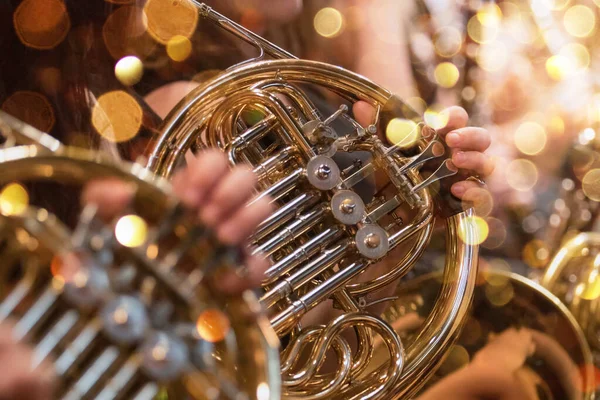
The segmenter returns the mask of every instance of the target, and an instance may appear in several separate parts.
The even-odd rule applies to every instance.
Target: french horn
[[[223,295],[210,282],[218,271],[233,270],[240,266],[241,249],[220,245],[208,229],[198,224],[170,193],[169,183],[156,177],[140,165],[117,162],[101,153],[67,146],[1,111],[0,128],[8,144],[0,150],[0,256],[1,262],[0,321],[13,324],[15,339],[28,341],[32,345],[34,367],[52,362],[57,379],[53,399],[250,399],[263,400],[280,398],[278,340],[253,293],[247,291],[240,295]],[[119,179],[132,187],[134,194],[126,209],[113,216],[105,216],[93,203],[77,208],[78,195],[86,184],[99,179]]]
[[[165,120],[161,132],[148,156],[148,169],[168,179],[183,161],[187,152],[216,146],[227,154],[232,164],[249,163],[258,175],[262,194],[273,198],[278,209],[262,223],[252,237],[256,250],[269,256],[272,266],[267,270],[260,301],[266,307],[273,328],[286,344],[281,353],[282,397],[313,399],[325,398],[382,399],[411,397],[435,370],[459,333],[474,291],[478,251],[478,237],[473,222],[474,210],[451,196],[448,188],[458,176],[444,143],[411,109],[388,91],[361,76],[334,65],[299,59],[220,14],[204,4],[195,3],[201,16],[258,48],[261,56],[233,67],[197,88],[176,106]],[[425,251],[432,234],[436,212],[444,218],[446,229],[446,267],[438,298],[415,340],[405,344],[389,323],[367,309],[375,303],[387,304],[395,298],[373,299],[373,294],[387,287],[406,274]],[[324,89],[345,103],[327,119],[306,94],[313,88]],[[375,107],[377,114],[372,124],[364,128],[348,115],[348,104],[362,99]],[[404,139],[387,146],[377,133],[385,130],[383,119],[389,117],[401,128]],[[309,324],[306,318],[326,312],[331,302],[337,313],[329,320]],[[374,339],[380,339],[386,356],[373,359]],[[382,259],[394,265],[379,275],[373,272]],[[395,211],[404,206],[410,217],[404,220]],[[372,191],[374,177],[382,182]],[[409,246],[404,252],[391,256],[403,246]],[[267,54],[274,60],[262,60]],[[350,162],[339,161],[345,156]]]
[[[479,275],[472,306],[463,331],[442,365],[427,383],[427,387],[433,386],[441,380],[472,362],[485,347],[509,330],[525,329],[529,332],[533,351],[525,358],[525,363],[513,372],[524,384],[532,389],[527,400],[590,400],[595,398],[595,371],[592,354],[584,333],[574,316],[558,297],[537,283],[516,273],[494,269],[482,269]],[[429,272],[401,284],[397,289],[398,299],[382,316],[404,337],[408,339],[414,336],[431,306],[431,298],[435,296],[443,281],[440,272]],[[502,345],[518,347],[523,345],[507,339]],[[511,353],[511,348],[504,348],[504,352]],[[485,362],[497,362],[488,358]]]

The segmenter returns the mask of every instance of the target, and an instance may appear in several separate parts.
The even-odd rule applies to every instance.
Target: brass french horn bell
[[[396,96],[365,78],[339,67],[314,61],[301,60],[200,3],[195,3],[203,17],[260,49],[260,56],[231,68],[196,89],[177,105],[166,119],[160,136],[150,153],[148,168],[160,176],[170,177],[188,152],[214,146],[224,150],[232,164],[249,163],[259,177],[260,192],[273,198],[278,209],[258,227],[251,240],[259,252],[267,254],[272,262],[264,280],[261,303],[266,307],[274,330],[289,343],[282,351],[283,398],[328,398],[406,398],[414,394],[434,371],[460,332],[474,289],[478,247],[473,208],[462,209],[461,202],[449,195],[449,186],[459,178],[444,143]],[[438,299],[415,341],[406,346],[387,321],[368,311],[373,293],[392,284],[407,273],[425,251],[433,230],[435,208],[446,223],[446,268]],[[326,119],[306,94],[305,87],[329,91],[345,104]],[[361,127],[348,113],[347,103],[364,100],[374,106],[378,114],[370,127]],[[403,136],[395,145],[386,145],[377,134],[390,114]],[[303,323],[331,299],[339,316],[317,324]],[[387,356],[373,362],[373,341],[378,337],[383,341]],[[331,348],[337,364],[333,369],[324,365],[325,355]],[[372,276],[382,260],[394,264],[385,273]],[[360,189],[375,181],[376,190],[367,195]],[[411,218],[403,219],[396,211],[403,207]],[[422,166],[437,166],[425,176]],[[348,337],[347,329],[353,328],[356,338]],[[352,161],[342,166],[343,156]],[[276,60],[262,61],[266,54]],[[403,246],[409,248],[391,257]],[[331,127],[338,122],[342,130]]]
[[[62,399],[258,399],[280,399],[278,341],[252,292],[227,296],[214,288],[209,279],[219,271],[236,269],[240,264],[240,250],[219,244],[209,230],[198,224],[170,193],[168,183],[154,176],[140,165],[113,161],[103,154],[64,146],[54,139],[0,111],[0,128],[10,143],[30,143],[0,149],[0,258],[2,262],[0,285],[0,321],[14,323],[14,338],[28,341],[33,346],[34,364],[53,363],[57,381],[54,397]],[[83,187],[94,180],[106,178],[124,180],[133,190],[133,196],[125,210],[114,216],[104,217],[96,205],[88,204],[78,209],[78,198]]]
[[[427,383],[427,387],[434,386],[442,379],[471,363],[481,350],[498,336],[510,329],[525,329],[530,332],[533,349],[522,366],[512,373],[517,374],[534,389],[537,400],[594,400],[595,374],[592,354],[583,331],[570,311],[555,295],[535,282],[515,273],[494,269],[485,269],[480,272],[471,310],[463,331],[441,366]],[[417,333],[443,281],[440,272],[432,272],[402,283],[397,290],[398,297],[382,316],[387,320],[406,341],[418,340]],[[508,341],[510,345],[518,348],[521,344]],[[504,351],[510,354],[513,349],[506,347]]]

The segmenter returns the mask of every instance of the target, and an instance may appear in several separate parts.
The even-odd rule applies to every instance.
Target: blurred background
[[[446,125],[444,107],[459,104],[470,113],[470,125],[484,126],[491,131],[493,140],[490,152],[497,160],[496,171],[488,181],[489,201],[479,208],[477,222],[483,249],[482,266],[511,270],[536,278],[560,243],[576,232],[594,230],[600,196],[600,164],[598,158],[600,111],[600,0],[513,0],[507,1],[455,0],[223,0],[208,2],[210,6],[298,56],[339,65],[364,75],[401,96],[436,129]],[[256,56],[256,50],[200,19],[194,5],[184,0],[94,0],[90,1],[36,0],[0,0],[0,108],[71,145],[103,149],[120,158],[136,161],[156,137],[161,121],[178,99],[161,96],[158,90],[166,85],[181,85],[186,92],[234,64]],[[595,279],[586,297],[600,297],[600,286]],[[494,300],[500,305],[510,302],[510,290]],[[431,259],[435,265],[443,262],[441,256]]]

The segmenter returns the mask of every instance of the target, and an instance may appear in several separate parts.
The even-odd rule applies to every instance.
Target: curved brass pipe
[[[291,334],[290,344],[283,354],[285,396],[319,398],[322,390],[331,398],[400,398],[414,394],[435,370],[447,350],[456,339],[464,321],[474,288],[478,249],[472,209],[465,211],[454,206],[446,216],[446,281],[440,296],[416,342],[407,347],[404,355],[402,343],[379,317],[364,313],[366,295],[384,287],[402,277],[421,256],[430,239],[433,223],[433,203],[446,204],[441,197],[431,198],[428,189],[418,190],[425,181],[418,172],[421,162],[417,156],[409,157],[398,147],[386,147],[373,131],[376,122],[366,130],[348,117],[358,136],[340,139],[340,151],[369,151],[375,162],[354,168],[334,190],[319,189],[311,184],[308,163],[320,157],[334,155],[339,138],[330,135],[326,141],[316,136],[326,124],[306,95],[297,90],[300,84],[314,85],[330,91],[351,102],[364,100],[380,111],[390,106],[400,107],[395,116],[415,121],[416,126],[422,126],[418,115],[389,92],[365,78],[338,67],[314,61],[298,60],[200,3],[201,15],[260,48],[261,52],[288,59],[249,62],[233,67],[197,88],[182,100],[165,119],[160,137],[150,152],[148,167],[160,176],[170,177],[179,161],[195,145],[220,147],[233,163],[244,161],[261,173],[260,189],[275,199],[279,207],[275,215],[262,225],[254,239],[258,248],[270,255],[275,266],[270,270],[262,299],[269,308],[271,325],[281,335]],[[352,191],[353,186],[376,171],[383,170],[398,193],[393,198],[383,197],[384,204],[367,204],[370,214],[357,224],[345,224],[333,219],[330,202],[337,191]],[[381,256],[371,259],[359,252],[355,236],[359,229],[370,224],[378,227],[381,221],[390,250],[411,238],[415,246],[381,276],[368,276],[369,269]],[[331,298],[343,314],[325,327],[303,326],[310,311]],[[388,358],[381,366],[372,367],[371,331],[382,337],[388,348]],[[359,331],[359,347],[352,358],[352,371],[348,371],[348,353],[341,331],[352,325]],[[404,225],[384,219],[403,203],[409,205],[417,217]],[[332,345],[340,358],[335,373],[319,373],[327,345]],[[247,128],[242,116],[244,110],[257,110],[264,119]],[[311,241],[326,229],[339,229],[328,237],[331,243],[320,247]],[[308,341],[313,346],[305,367],[295,364]],[[426,147],[435,136],[413,145],[413,150],[429,160],[437,156],[425,156]],[[448,175],[442,162],[440,179]],[[298,212],[289,204],[304,204]],[[367,280],[356,281],[364,273]]]

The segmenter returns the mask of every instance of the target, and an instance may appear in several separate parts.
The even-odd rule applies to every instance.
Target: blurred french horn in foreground
[[[189,151],[216,146],[228,154],[231,163],[249,163],[258,175],[263,194],[272,197],[279,208],[257,229],[252,238],[257,250],[268,254],[272,264],[266,275],[261,302],[268,310],[272,326],[279,335],[289,341],[281,353],[283,397],[309,399],[328,398],[377,399],[410,398],[432,374],[459,333],[473,296],[479,243],[473,223],[474,211],[451,196],[448,187],[459,178],[448,151],[433,129],[424,125],[416,114],[391,93],[362,77],[337,66],[297,58],[204,5],[196,2],[200,15],[260,49],[260,57],[233,67],[193,91],[166,118],[161,135],[149,156],[149,168],[158,175],[170,177]],[[435,206],[446,222],[446,266],[439,296],[415,340],[404,344],[389,323],[366,309],[374,303],[391,302],[395,298],[377,299],[372,294],[403,277],[421,256],[429,242],[433,230]],[[303,89],[326,89],[345,103],[331,116],[325,119]],[[378,114],[372,124],[365,129],[347,114],[349,104],[361,99],[373,105]],[[386,131],[382,119],[391,113],[400,138],[391,146],[385,145],[376,132]],[[317,324],[304,323],[313,310],[326,316],[329,300],[338,311],[338,316]],[[373,359],[374,340],[378,339],[387,356]],[[382,259],[392,264],[383,274],[372,273]],[[431,175],[422,174],[421,167],[434,164]],[[411,218],[401,219],[397,210],[402,207]],[[276,60],[261,61],[265,53]],[[337,357],[336,367],[328,365]]]
[[[209,282],[213,272],[238,267],[240,250],[219,245],[206,229],[190,222],[194,220],[169,192],[169,186],[139,165],[114,162],[102,154],[64,146],[54,139],[2,112],[0,116],[0,128],[9,145],[19,145],[0,149],[0,255],[2,263],[0,286],[0,322],[13,322],[15,339],[25,339],[34,346],[34,366],[53,361],[57,379],[54,397],[62,399],[274,399],[280,398],[278,341],[253,294],[248,292],[238,296],[226,296],[212,288]],[[103,178],[118,179],[132,186],[134,194],[126,209],[109,219],[90,203],[77,211],[79,194],[86,184]]]

